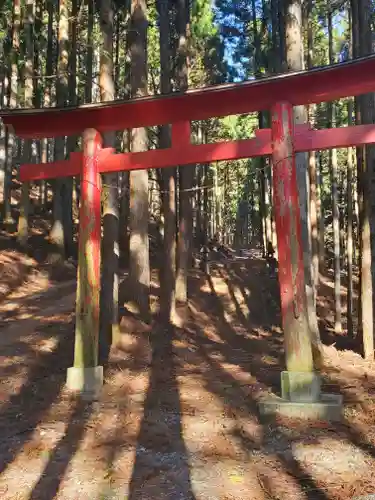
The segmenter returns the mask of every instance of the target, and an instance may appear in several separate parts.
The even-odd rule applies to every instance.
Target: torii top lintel
[[[285,74],[236,84],[213,86],[204,89],[192,90],[185,93],[175,93],[163,96],[141,98],[128,101],[115,101],[107,103],[60,108],[1,110],[0,115],[6,125],[12,125],[17,135],[24,138],[38,138],[77,135],[87,128],[95,128],[101,132],[174,123],[181,121],[204,120],[210,118],[270,109],[278,101],[287,101],[294,105],[319,103],[350,96],[355,96],[375,91],[375,55],[346,62],[302,72]]]

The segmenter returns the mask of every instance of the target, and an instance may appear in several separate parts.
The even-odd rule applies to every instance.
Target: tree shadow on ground
[[[45,311],[48,305],[55,303],[60,303],[61,296],[73,293],[75,293],[76,285],[75,281],[67,281],[53,286],[40,292],[18,298],[4,300],[4,302],[0,302],[0,309],[2,317],[0,321],[0,326],[8,327],[12,323],[16,323],[18,327],[22,321],[26,322],[32,320],[38,321],[37,320],[45,316]],[[22,312],[27,311],[27,318],[22,318]],[[58,313],[58,308],[56,308],[56,312]]]
[[[186,328],[173,330],[153,328],[151,336],[152,356],[150,382],[146,396],[144,411],[136,447],[136,456],[129,488],[129,500],[140,500],[152,498],[165,498],[173,500],[177,498],[195,499],[190,477],[190,466],[182,431],[182,407],[177,377],[190,371],[201,375],[203,385],[220,400],[231,415],[241,414],[250,419],[258,419],[258,401],[257,382],[266,390],[279,391],[280,369],[283,364],[282,335],[272,328],[278,313],[271,303],[265,313],[257,281],[244,274],[241,268],[238,282],[243,282],[252,310],[263,311],[247,319],[247,328],[239,329],[228,321],[225,299],[217,295],[212,278],[207,279],[209,293],[199,292],[202,316],[191,320]],[[52,354],[41,354],[29,374],[29,380],[19,394],[13,398],[0,413],[0,423],[4,422],[0,435],[10,448],[6,452],[2,470],[6,468],[22,450],[34,430],[57,398],[64,380],[66,367],[70,365],[73,350],[71,328],[63,326],[58,345]],[[65,433],[55,448],[33,492],[32,500],[41,499],[51,500],[57,491],[63,476],[84,435],[85,423],[90,415],[90,407],[78,403]],[[283,472],[294,481],[305,498],[326,500],[332,498],[291,454],[275,449],[273,453],[283,468]],[[286,442],[285,449],[290,450],[291,440],[286,428],[274,422],[262,422],[263,439],[256,442],[242,430],[236,437],[241,446],[249,455],[266,445],[270,429],[278,429],[279,440]],[[364,433],[350,420],[334,427],[335,434],[338,429],[347,440],[375,458],[374,447]],[[182,353],[173,345],[174,341],[187,339],[196,352],[188,356],[195,366],[187,368]],[[224,363],[239,367],[241,373],[249,373],[255,378],[252,382],[244,383],[225,367]],[[18,425],[16,439],[12,438],[12,421],[17,413],[28,417],[23,426]],[[305,426],[296,440],[302,441],[310,436],[310,426]],[[108,455],[111,463],[121,440],[119,437]],[[277,487],[268,479],[267,490],[274,492],[273,498],[277,498]],[[206,330],[213,325],[217,340],[210,339]],[[194,286],[200,288],[204,279],[198,274]],[[264,325],[264,336],[256,331]],[[214,358],[219,353],[223,362]],[[345,388],[338,388],[345,396]],[[244,319],[240,315],[238,325]],[[329,374],[325,382],[330,383]],[[204,363],[208,369],[201,369]],[[132,371],[136,366],[130,365]]]
[[[181,404],[176,374],[175,357],[173,349],[174,330],[172,327],[164,328],[158,327],[151,334],[152,355],[150,379],[144,407],[144,413],[137,442],[136,456],[129,488],[129,500],[138,500],[152,498],[195,500],[191,485],[188,458],[183,436],[182,425]]]
[[[87,423],[92,413],[92,403],[81,399],[78,399],[71,417],[64,434],[55,447],[53,451],[49,454],[49,458],[42,472],[29,497],[29,500],[53,500],[58,492],[62,481],[70,463],[77,451],[85,433]]]
[[[272,354],[274,340],[272,335],[267,342],[253,335],[246,337],[240,336],[226,319],[224,302],[222,298],[215,293],[215,288],[211,277],[206,277],[209,284],[211,306],[207,300],[204,307],[205,313],[205,323],[216,326],[215,331],[222,339],[223,343],[208,341],[204,329],[190,326],[189,342],[196,347],[205,361],[209,363],[211,369],[204,374],[206,387],[211,392],[221,397],[225,403],[230,408],[248,412],[249,416],[257,416],[257,397],[253,395],[248,386],[244,389],[243,384],[239,383],[228,371],[223,369],[220,364],[212,355],[219,352],[224,362],[238,366],[244,371],[250,371],[265,388],[271,388],[275,393],[279,386],[280,368],[284,362],[279,358],[278,360],[276,385],[267,372],[267,366],[273,372],[274,365],[270,366],[264,358],[257,358],[257,353]],[[317,484],[313,477],[307,473],[304,467],[290,454],[276,452],[276,456],[283,465],[285,472],[297,482],[307,498],[312,499],[328,499],[332,497]],[[370,456],[374,457],[374,447],[362,432],[357,429],[355,424],[344,419],[342,424],[333,424],[337,440],[344,437],[347,442],[353,444]],[[248,295],[253,299],[253,307],[257,307],[257,290],[253,289],[249,280],[247,284],[250,288]],[[335,385],[337,391],[345,396],[345,392],[340,385],[334,384],[330,377],[325,376],[325,385]],[[245,439],[242,431],[240,438],[243,447],[249,450],[252,446],[251,442]],[[289,440],[287,433],[283,437],[283,432],[275,422],[270,424],[278,428],[282,438]],[[299,440],[309,439],[307,426],[304,435],[302,431]],[[266,436],[270,421],[266,422],[263,428]],[[274,318],[273,310],[269,308],[269,317]],[[243,318],[240,314],[238,319],[242,322]],[[186,330],[181,334],[186,337]],[[243,353],[249,353],[247,358]],[[322,438],[326,437],[322,431]],[[256,446],[259,450],[259,442]]]
[[[195,345],[200,355],[209,364],[209,370],[205,372],[204,379],[204,383],[208,391],[222,399],[226,411],[232,416],[244,416],[261,420],[258,411],[258,399],[252,395],[251,388],[245,386],[228,372],[222,368],[221,364],[211,357],[211,354],[202,341],[204,334],[196,330],[191,337],[191,343]],[[307,499],[312,500],[328,500],[329,498],[321,488],[317,485],[312,476],[307,473],[293,457],[290,453],[287,454],[280,451],[279,454],[276,449],[274,453],[282,464],[287,475],[291,476],[305,494]],[[242,428],[236,437],[243,450],[249,454],[255,453],[265,445],[264,440],[256,442],[251,438],[247,437],[245,432]],[[269,432],[270,420],[263,420],[263,429],[262,433],[265,439]],[[234,365],[235,360],[226,355],[225,348],[222,353],[225,361]],[[281,431],[279,439],[288,440],[288,436],[283,435]],[[270,483],[268,486],[270,491],[274,488]]]
[[[26,381],[17,394],[11,397],[7,403],[0,409],[0,455],[1,459],[0,466],[0,473],[4,472],[8,466],[12,463],[30,439],[35,429],[41,422],[60,394],[66,377],[66,367],[71,365],[73,349],[72,323],[63,323],[56,325],[57,337],[57,344],[51,352],[34,353],[32,364],[28,372]],[[8,349],[9,354],[12,349],[14,355],[17,351],[17,343]],[[25,350],[22,341],[19,346]]]

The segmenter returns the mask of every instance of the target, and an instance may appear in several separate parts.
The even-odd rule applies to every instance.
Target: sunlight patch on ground
[[[306,471],[315,477],[324,476],[324,480],[338,482],[339,476],[344,475],[346,480],[353,478],[358,478],[358,474],[366,474],[369,466],[369,462],[370,457],[352,444],[335,439],[322,437],[318,442],[306,443],[297,443],[292,446],[292,453],[294,458],[299,461]]]

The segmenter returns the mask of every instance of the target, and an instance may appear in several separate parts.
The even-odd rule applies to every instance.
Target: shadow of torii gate
[[[81,175],[81,196],[74,366],[68,369],[67,388],[83,392],[96,391],[103,384],[103,369],[98,364],[101,212],[100,197],[100,173],[157,168],[272,155],[275,215],[279,264],[279,279],[287,372],[282,372],[282,398],[261,403],[261,410],[267,413],[281,412],[302,417],[340,418],[341,400],[339,396],[322,394],[320,390],[320,377],[314,369],[313,349],[307,316],[300,215],[296,173],[295,153],[375,143],[375,125],[363,125],[314,131],[309,124],[294,126],[293,106],[319,103],[373,92],[375,88],[375,56],[336,65],[242,83],[217,86],[181,93],[76,107],[46,109],[1,111],[0,116],[6,125],[11,126],[20,138],[33,139],[83,134],[83,152],[71,154],[68,160],[44,164],[25,164],[20,167],[20,180],[27,181]],[[191,121],[266,110],[271,110],[272,120],[271,129],[257,130],[253,139],[200,145],[191,145]],[[169,124],[172,130],[171,148],[136,153],[116,154],[112,148],[102,148],[101,133],[108,131]]]

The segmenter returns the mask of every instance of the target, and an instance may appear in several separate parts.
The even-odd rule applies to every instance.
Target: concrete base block
[[[321,390],[321,377],[315,372],[299,372],[283,371],[281,374],[281,391],[282,399],[295,402],[312,402],[319,401]]]
[[[103,385],[103,366],[97,366],[95,367],[84,368],[78,367],[72,367],[68,368],[67,373],[67,377],[66,386],[69,390],[89,395],[94,395],[98,394],[100,390]]]
[[[335,421],[340,421],[342,416],[343,398],[341,395],[335,394],[327,394],[321,393],[318,401],[312,402],[301,402],[291,401],[275,396],[270,397],[259,402],[259,411],[262,416],[274,416],[278,415],[290,418],[312,420]]]

